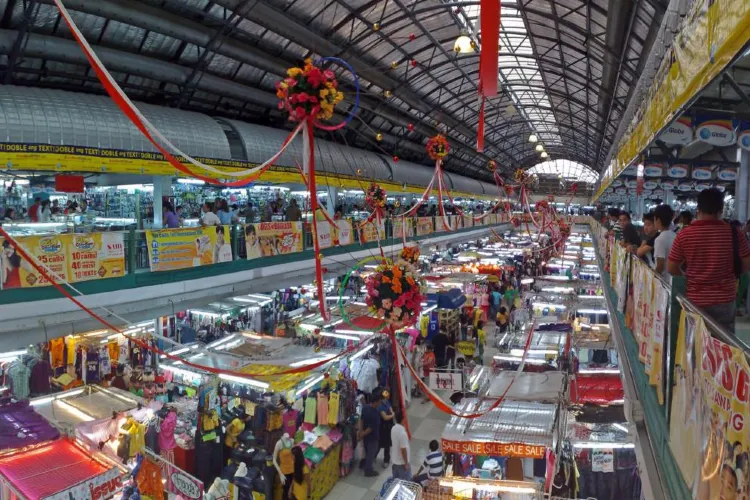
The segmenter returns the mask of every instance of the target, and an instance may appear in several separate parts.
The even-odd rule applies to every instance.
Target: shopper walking
[[[736,305],[736,281],[741,274],[750,270],[750,244],[732,226],[721,220],[724,204],[724,193],[714,188],[698,193],[697,206],[697,220],[684,228],[677,234],[668,257],[668,270],[673,276],[687,275],[687,297],[729,331],[734,333]]]
[[[41,223],[46,223],[50,222],[51,218],[51,214],[50,201],[49,199],[42,201],[39,209],[38,216],[38,221]]]
[[[655,271],[671,284],[671,275],[667,270],[667,260],[673,243],[676,236],[675,232],[671,229],[671,225],[674,212],[670,206],[662,204],[657,207],[654,211],[654,224],[659,233],[654,243],[654,265]]]
[[[391,459],[391,431],[394,425],[394,417],[395,417],[391,403],[389,399],[390,395],[389,391],[383,390],[381,394],[381,400],[378,409],[380,416],[379,450],[383,448],[383,468],[385,469],[390,465]]]
[[[394,450],[392,470],[392,474],[395,479],[401,479],[407,481],[411,481],[410,454],[410,445],[408,435],[405,428],[402,424],[403,418],[403,414],[401,410],[397,410],[394,415],[395,424],[391,430],[391,440]]]
[[[374,477],[379,474],[373,468],[374,460],[378,453],[380,424],[380,414],[377,408],[380,405],[381,399],[379,394],[374,393],[370,395],[369,403],[363,406],[361,415],[362,429],[358,433],[358,439],[363,441],[365,450],[365,458],[360,464],[360,468],[364,469],[366,477]]]
[[[619,222],[620,210],[616,208],[608,208],[609,226],[609,230],[613,233],[615,241],[620,241],[622,234],[622,229]]]

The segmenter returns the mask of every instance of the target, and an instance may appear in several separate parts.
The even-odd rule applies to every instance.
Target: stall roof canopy
[[[561,397],[564,385],[565,375],[559,372],[534,373],[528,372],[520,372],[502,371],[492,378],[486,394],[487,397],[500,397],[504,395],[507,400],[522,401],[555,402]]]
[[[283,128],[289,125],[277,107],[274,85],[289,68],[307,57],[342,55],[358,72],[362,90],[358,117],[334,140],[420,163],[428,163],[423,147],[428,137],[443,131],[454,146],[447,162],[447,169],[490,181],[487,160],[496,159],[504,172],[535,165],[540,159],[528,137],[534,131],[552,158],[567,158],[600,169],[660,26],[668,0],[598,0],[502,0],[499,65],[502,91],[486,105],[486,146],[483,155],[475,152],[478,117],[478,51],[455,55],[453,44],[464,29],[481,46],[478,22],[479,1],[399,0],[388,2],[330,0],[145,0],[124,2],[115,0],[65,0],[64,5],[115,79],[134,100]],[[5,1],[0,45],[6,55],[4,81],[16,85],[58,88],[100,94],[103,90],[54,5],[44,2]],[[343,116],[352,107],[350,78],[343,68],[334,66],[348,95],[340,110]],[[383,134],[382,143],[375,140],[377,131]]]
[[[62,439],[41,447],[0,459],[0,474],[6,477],[17,490],[27,499],[41,499],[71,488],[108,471],[104,466],[66,439]],[[81,492],[76,495],[71,494],[71,498],[85,498],[89,492],[87,484],[83,484]]]
[[[551,447],[553,427],[557,406],[553,404],[547,404],[506,400],[498,407],[475,419],[468,419],[452,416],[443,432],[442,439],[456,441],[511,443],[520,443],[530,445]],[[465,398],[454,407],[455,411],[464,414],[475,413],[485,411],[490,408],[495,401],[494,399],[481,400],[476,398]]]

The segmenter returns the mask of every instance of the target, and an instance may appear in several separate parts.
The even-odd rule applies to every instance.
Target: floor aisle
[[[410,442],[411,464],[412,474],[416,474],[429,448],[429,442],[433,439],[440,440],[444,428],[451,416],[436,408],[432,402],[422,404],[421,400],[413,400],[407,411],[409,423],[412,433],[412,438]],[[391,468],[382,469],[383,460],[381,451],[376,459],[375,470],[379,472],[379,476],[371,478],[364,476],[364,472],[358,469],[353,471],[345,478],[341,478],[330,493],[326,496],[324,500],[372,500],[377,498],[383,484],[391,475]],[[496,352],[493,335],[488,335],[484,358],[485,365],[491,362],[493,356]],[[437,391],[443,400],[448,401],[450,394],[444,391]]]

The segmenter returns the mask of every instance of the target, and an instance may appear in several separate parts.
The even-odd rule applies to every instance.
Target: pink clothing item
[[[174,411],[170,411],[161,423],[158,439],[160,450],[172,450],[176,447],[176,443],[174,433],[177,421],[177,415]]]
[[[315,427],[315,425],[307,422],[303,422],[301,426],[301,429],[306,432],[312,432]]]
[[[328,402],[328,397],[322,393],[318,393],[317,398],[317,408],[318,422],[322,425],[328,422],[328,411],[329,407]]]
[[[296,410],[288,410],[283,414],[282,419],[282,424],[283,432],[288,433],[291,437],[296,433],[297,427],[296,423],[299,412]]]

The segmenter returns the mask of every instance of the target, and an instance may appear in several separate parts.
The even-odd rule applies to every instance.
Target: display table
[[[308,477],[307,492],[308,490],[308,499],[315,500],[320,500],[332,490],[339,478],[339,473],[342,444],[338,443],[330,448],[321,462],[313,466]],[[281,500],[283,491],[278,475],[275,480],[274,491],[274,500]]]

